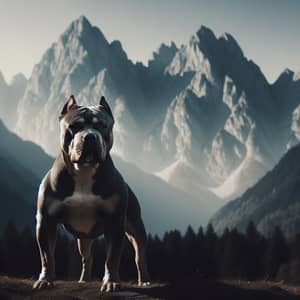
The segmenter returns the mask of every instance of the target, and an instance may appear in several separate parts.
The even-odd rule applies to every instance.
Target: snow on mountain
[[[214,138],[212,142],[211,152],[208,158],[207,167],[208,172],[215,178],[217,182],[222,182],[230,175],[232,170],[237,168],[243,160],[246,154],[246,149],[245,145],[238,140],[232,135],[228,131],[221,129]]]
[[[291,128],[294,134],[298,141],[300,141],[300,105],[298,105],[294,111],[293,114],[293,116]]]
[[[299,104],[293,112],[292,117],[292,122],[291,127],[292,135],[287,146],[288,150],[289,149],[298,144],[300,140],[300,106]]]
[[[276,101],[276,105],[278,109],[277,121],[280,127],[280,129],[276,134],[280,142],[277,148],[280,154],[283,153],[293,145],[299,142],[297,139],[294,132],[296,124],[295,119],[297,117],[297,113],[295,113],[297,107],[300,103],[299,99],[300,91],[300,77],[296,75],[298,74],[286,68],[280,75],[273,85],[271,86],[272,92]]]

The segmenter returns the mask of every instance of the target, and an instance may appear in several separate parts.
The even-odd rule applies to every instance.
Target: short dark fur
[[[63,128],[62,151],[55,161],[51,169],[41,183],[38,200],[37,211],[37,238],[39,246],[42,265],[42,270],[38,281],[34,283],[34,288],[42,288],[51,286],[55,275],[54,250],[55,246],[56,226],[60,223],[78,239],[78,245],[83,261],[82,272],[80,281],[90,280],[92,259],[90,253],[90,249],[94,238],[103,234],[108,245],[105,274],[102,290],[107,291],[117,290],[120,285],[118,272],[123,240],[125,233],[135,248],[139,284],[149,281],[145,258],[146,232],[141,217],[141,210],[137,199],[114,165],[109,152],[112,142],[109,138],[113,123],[113,118],[111,110],[105,99],[101,98],[100,102],[101,114],[106,114],[107,120],[111,119],[111,123],[100,131],[105,141],[108,150],[105,159],[98,164],[93,177],[92,194],[100,199],[93,207],[96,217],[96,222],[88,233],[80,232],[74,228],[68,222],[69,209],[65,203],[65,199],[72,196],[75,190],[75,171],[74,166],[67,151],[73,137],[67,126]],[[69,124],[76,119],[83,117],[85,124],[92,122],[93,114],[89,109],[77,105],[74,96],[71,96],[63,108],[59,119]],[[111,205],[108,201],[114,201],[115,205]],[[105,202],[109,205],[107,210]]]

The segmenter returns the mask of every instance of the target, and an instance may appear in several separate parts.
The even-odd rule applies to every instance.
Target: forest
[[[295,283],[300,282],[300,233],[291,240],[286,239],[278,226],[274,231],[273,235],[268,238],[261,235],[257,230],[253,222],[249,222],[245,233],[241,233],[236,230],[225,230],[222,235],[217,235],[210,224],[204,230],[201,226],[197,232],[189,226],[184,234],[176,230],[167,232],[161,237],[149,235],[148,240],[147,253],[149,269],[152,280],[166,282],[171,282],[183,278],[200,278],[254,280],[282,280]],[[13,222],[9,222],[4,229],[0,242],[0,274],[25,278],[36,278],[40,270],[40,262],[38,250],[34,234],[29,227],[19,232]],[[75,239],[65,234],[63,230],[59,230],[57,239],[55,256],[57,278],[67,280],[78,280],[81,269],[81,259],[78,252]],[[121,262],[120,275],[123,281],[134,281],[136,277],[136,271],[134,263],[134,252],[130,244],[126,240]],[[101,279],[104,271],[105,251],[105,241],[102,237],[95,241],[93,248],[93,279]]]

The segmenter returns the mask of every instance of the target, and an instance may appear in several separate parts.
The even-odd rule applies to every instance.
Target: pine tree
[[[163,249],[164,249],[161,239],[156,235],[153,237],[149,234],[148,241],[147,251],[148,265],[148,269],[152,278],[156,280],[158,280],[162,279],[161,272],[162,264],[164,260],[164,253]]]
[[[178,230],[174,230],[169,232],[164,235],[163,242],[163,255],[164,259],[162,262],[162,276],[166,279],[173,279],[180,274],[184,273],[185,267],[185,263],[183,253],[183,243],[181,234]]]
[[[22,263],[22,258],[20,248],[22,251],[22,246],[20,238],[20,235],[15,225],[12,221],[9,221],[6,226],[4,230],[3,237],[3,250],[5,259],[4,264],[4,272],[9,275],[18,276],[20,276],[20,269],[19,267]]]
[[[205,233],[204,244],[206,245],[204,246],[205,252],[205,258],[203,261],[203,266],[204,274],[208,276],[216,276],[217,272],[217,258],[216,256],[218,243],[218,238],[216,234],[212,225],[213,224],[208,224],[207,229]]]
[[[19,267],[19,271],[22,276],[29,277],[35,276],[39,272],[40,266],[40,260],[38,247],[36,239],[30,227],[28,226],[21,232],[20,237],[20,241],[22,249],[22,251],[20,251],[21,259],[21,264]]]
[[[269,279],[275,279],[276,276],[279,269],[282,264],[287,262],[290,256],[290,253],[288,245],[286,240],[280,228],[278,227],[279,226],[275,227],[274,232],[268,244],[269,244],[266,252],[265,261],[265,268],[266,278]]]
[[[245,257],[248,258],[244,261],[245,269],[245,273],[248,280],[253,280],[263,276],[263,260],[265,249],[265,241],[261,235],[257,230],[255,225],[253,221],[250,221],[247,226],[245,238],[246,238],[245,251],[244,249]]]
[[[248,257],[245,254],[245,237],[241,234],[235,229],[224,234],[224,241],[222,261],[222,269],[221,271],[222,277],[229,278],[236,278],[240,279],[246,277],[245,274],[246,273],[245,268],[245,263]]]

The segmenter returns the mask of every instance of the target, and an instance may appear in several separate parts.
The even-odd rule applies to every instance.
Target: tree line
[[[286,280],[292,282],[300,282],[300,233],[293,240],[287,241],[279,227],[275,229],[273,235],[268,238],[261,235],[255,227],[254,223],[250,221],[244,234],[235,229],[231,230],[226,229],[222,235],[217,235],[210,224],[205,230],[201,227],[196,232],[189,226],[184,234],[176,230],[165,233],[162,237],[149,235],[147,250],[149,269],[152,280],[170,281],[193,277],[206,278],[219,278],[249,280],[263,279],[268,280]],[[0,273],[11,276],[31,278],[36,278],[40,270],[40,263],[38,249],[34,234],[29,227],[19,232],[13,222],[9,222],[4,229],[0,243]],[[55,254],[57,279],[78,280],[81,269],[81,260],[77,248],[75,239],[59,231],[57,241]],[[134,263],[134,253],[130,244],[126,240],[121,263],[120,274],[122,279],[130,281],[136,279],[136,269]],[[105,250],[105,240],[100,238],[93,244],[93,279],[102,278],[104,272]]]

